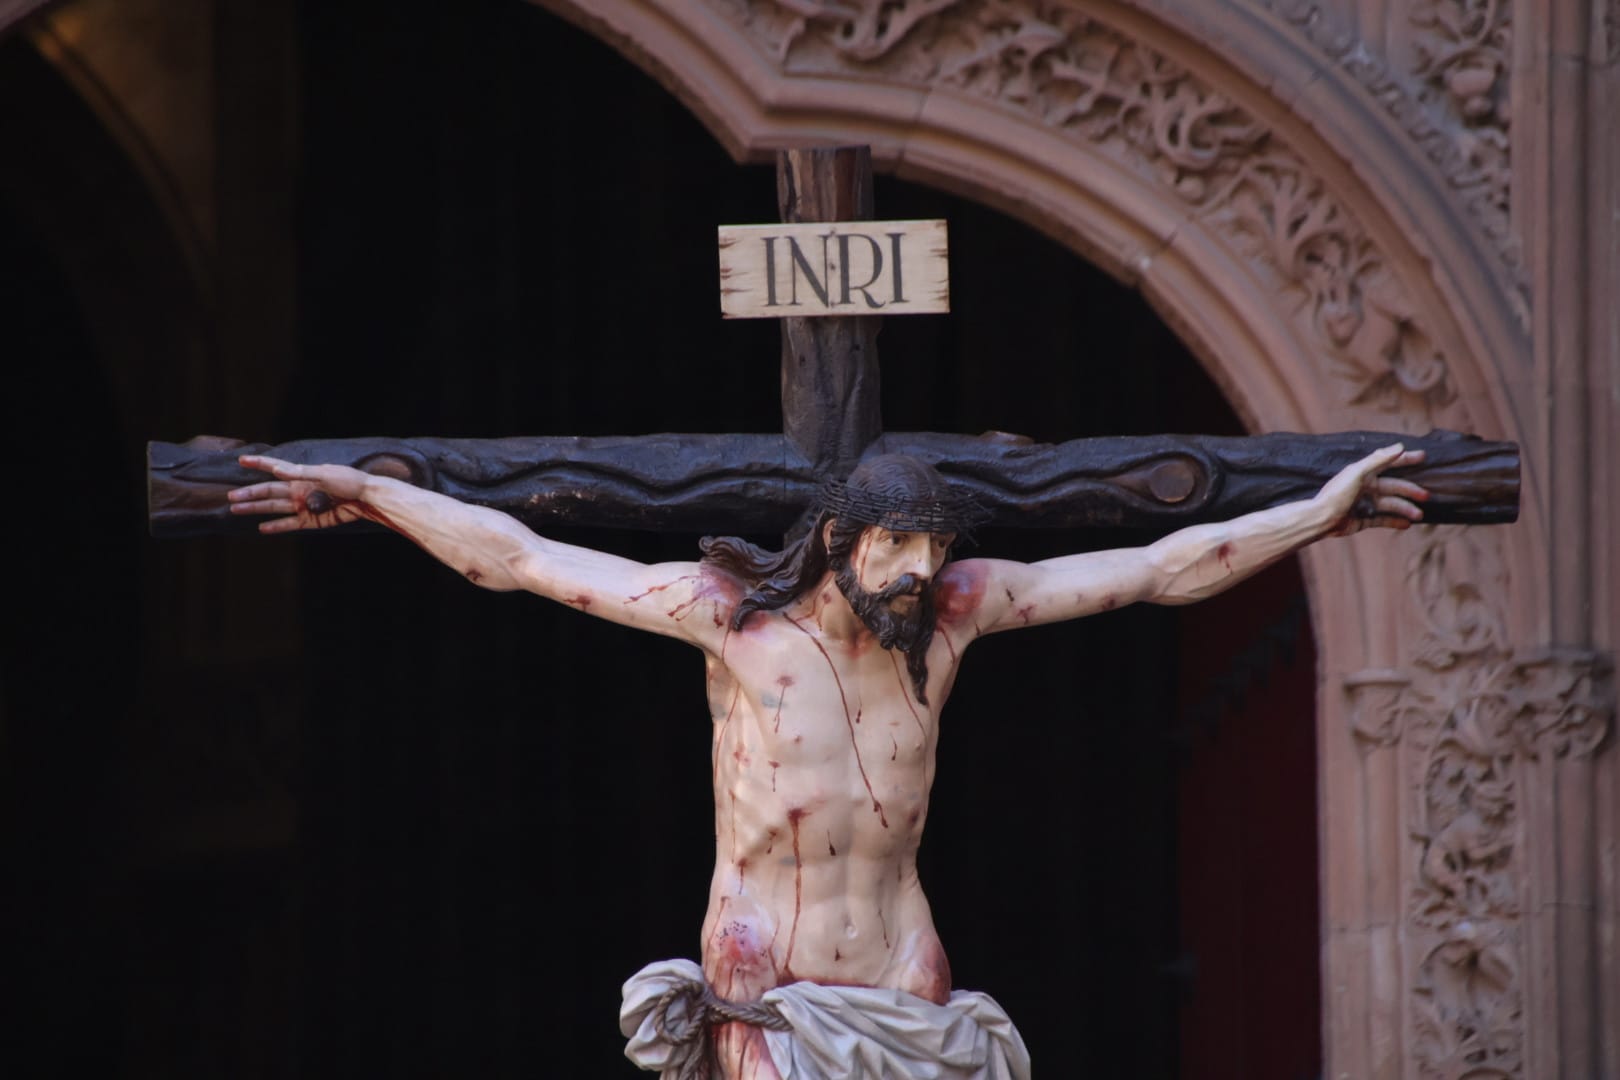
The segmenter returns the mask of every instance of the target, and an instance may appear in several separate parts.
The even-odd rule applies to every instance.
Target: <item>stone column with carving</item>
[[[1597,822],[1593,763],[1605,746],[1614,708],[1612,665],[1595,651],[1528,647],[1512,643],[1505,605],[1506,578],[1494,540],[1443,527],[1421,535],[1405,573],[1414,591],[1402,625],[1404,666],[1364,672],[1346,679],[1354,734],[1364,746],[1369,822],[1379,819],[1377,775],[1394,771],[1398,784],[1400,908],[1399,935],[1405,1022],[1403,1076],[1434,1080],[1578,1076],[1566,1067],[1550,1073],[1534,1067],[1545,1040],[1558,1038],[1560,1022],[1546,977],[1594,995],[1597,955],[1566,947],[1564,936],[1581,932],[1563,909],[1575,908],[1587,923],[1593,907]]]
[[[1620,762],[1612,750],[1613,660],[1620,589],[1612,564],[1620,475],[1613,467],[1620,410],[1613,396],[1620,318],[1610,298],[1620,280],[1620,243],[1612,226],[1620,200],[1620,148],[1600,118],[1620,102],[1620,4],[1613,0],[1419,0],[1400,6],[1370,1],[1257,0],[1361,85],[1420,146],[1495,258],[1503,308],[1512,309],[1526,336],[1496,390],[1512,402],[1526,434],[1527,518],[1511,536],[1424,529],[1410,537],[1408,565],[1373,575],[1385,593],[1368,606],[1367,629],[1388,628],[1388,640],[1364,643],[1376,666],[1343,677],[1341,706],[1357,748],[1353,779],[1324,781],[1354,790],[1355,831],[1328,823],[1337,844],[1357,855],[1352,927],[1331,983],[1362,1002],[1365,1010],[1330,1033],[1330,1075],[1415,1078],[1620,1077],[1620,859]],[[1457,393],[1445,371],[1433,367],[1432,393],[1350,403],[1393,407],[1415,431],[1442,415],[1465,428],[1490,411]]]

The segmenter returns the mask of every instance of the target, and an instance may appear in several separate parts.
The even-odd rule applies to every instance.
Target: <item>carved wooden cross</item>
[[[510,513],[536,526],[548,522],[685,531],[761,531],[787,528],[811,501],[821,479],[844,477],[866,452],[906,452],[926,460],[978,497],[994,525],[1029,527],[1124,526],[1163,528],[1219,519],[1310,496],[1339,469],[1378,447],[1399,441],[1428,453],[1423,466],[1397,471],[1430,489],[1424,515],[1429,523],[1498,523],[1516,520],[1519,498],[1518,446],[1442,431],[1418,438],[1377,432],[1242,437],[1168,436],[1083,439],[1051,445],[997,432],[975,437],[930,433],[884,433],[881,425],[875,316],[782,319],[782,435],[658,435],[590,438],[546,437],[483,440],[426,438],[306,440],[272,447],[201,435],[185,444],[149,443],[149,511],[153,535],[172,536],[252,530],[254,523],[229,514],[226,491],[263,478],[237,466],[239,452],[269,453],[292,462],[348,464]],[[874,212],[870,151],[866,148],[784,151],[778,157],[778,203],[785,222],[868,220]]]

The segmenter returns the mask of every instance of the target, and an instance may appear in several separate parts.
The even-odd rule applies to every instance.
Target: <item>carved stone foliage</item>
[[[1367,747],[1401,747],[1407,775],[1405,811],[1411,843],[1405,920],[1410,944],[1412,1051],[1420,1076],[1442,1080],[1523,1077],[1521,886],[1526,792],[1521,791],[1524,761],[1550,756],[1593,755],[1603,743],[1613,715],[1612,667],[1605,657],[1583,651],[1520,651],[1509,646],[1497,601],[1508,588],[1494,540],[1466,530],[1427,529],[1408,568],[1420,631],[1409,669],[1366,673],[1350,680],[1353,730]]]
[[[1504,152],[1510,119],[1506,88],[1508,53],[1511,42],[1511,4],[1505,0],[1424,0],[1414,5],[1407,17],[1421,31],[1414,40],[1415,72],[1431,88],[1442,93],[1447,106],[1463,123],[1478,128],[1490,128],[1500,134]]]
[[[1520,277],[1521,249],[1510,220],[1509,62],[1511,55],[1511,0],[1419,0],[1407,9],[1412,42],[1412,61],[1406,70],[1399,72],[1343,26],[1315,0],[1258,0],[1296,28],[1305,40],[1359,82],[1421,149],[1472,212],[1509,270]]]
[[[1377,410],[1413,429],[1463,422],[1439,414],[1457,398],[1446,360],[1412,302],[1413,291],[1397,279],[1375,242],[1320,176],[1251,112],[1167,56],[1119,32],[1064,0],[709,0],[730,15],[789,74],[823,74],[941,87],[992,101],[1107,156],[1170,192],[1235,249],[1271,289],[1290,301],[1290,312],[1345,389],[1345,403]]]
[[[1325,184],[1283,148],[1272,147],[1245,160],[1209,214],[1251,259],[1261,264],[1277,289],[1300,296],[1300,310],[1333,373],[1346,385],[1349,404],[1370,406],[1405,419],[1414,427],[1430,426],[1456,397],[1443,354],[1422,326],[1410,295],[1393,276],[1374,244],[1326,189]]]
[[[1508,72],[1511,53],[1511,0],[1424,0],[1412,7],[1408,17],[1413,27],[1414,74],[1423,80],[1422,99],[1440,108],[1452,122],[1455,143],[1476,172],[1470,191],[1479,208],[1490,211],[1491,219],[1505,223],[1509,212],[1509,130],[1511,119]]]
[[[1523,1076],[1522,1004],[1518,987],[1517,938],[1507,936],[1500,926],[1463,923],[1449,933],[1422,959],[1413,991],[1413,1052],[1420,1076],[1437,1080],[1511,1080]]]

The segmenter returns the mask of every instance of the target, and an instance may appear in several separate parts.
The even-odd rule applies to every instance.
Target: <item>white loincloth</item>
[[[899,990],[796,982],[766,991],[761,1002],[774,1006],[791,1026],[790,1031],[762,1030],[774,1066],[784,1080],[1026,1080],[1031,1072],[1028,1051],[1010,1019],[994,1000],[984,993],[955,991],[944,1006]],[[701,968],[689,960],[671,960],[649,964],[624,984],[620,1026],[628,1041],[626,1056],[644,1070],[660,1072],[662,1080],[677,1080],[690,1058],[701,1051],[696,1043],[676,1047],[660,1035],[653,1006],[664,993],[687,985],[701,990],[706,984]],[[670,1007],[671,1020],[679,1020],[685,1007],[679,1000]]]

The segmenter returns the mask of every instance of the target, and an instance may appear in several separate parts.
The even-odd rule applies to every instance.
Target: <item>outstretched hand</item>
[[[1422,503],[1429,499],[1429,491],[1412,481],[1382,475],[1386,470],[1420,464],[1425,458],[1423,451],[1407,451],[1400,443],[1381,449],[1344,468],[1323,487],[1317,498],[1331,509],[1335,523],[1328,536],[1347,536],[1368,527],[1407,528],[1423,519]]]
[[[259,532],[267,534],[334,526],[365,517],[356,504],[361,498],[368,474],[346,466],[330,465],[305,466],[262,455],[242,455],[238,461],[243,467],[268,472],[278,479],[231,490],[227,495],[233,514],[283,515],[260,523]]]

